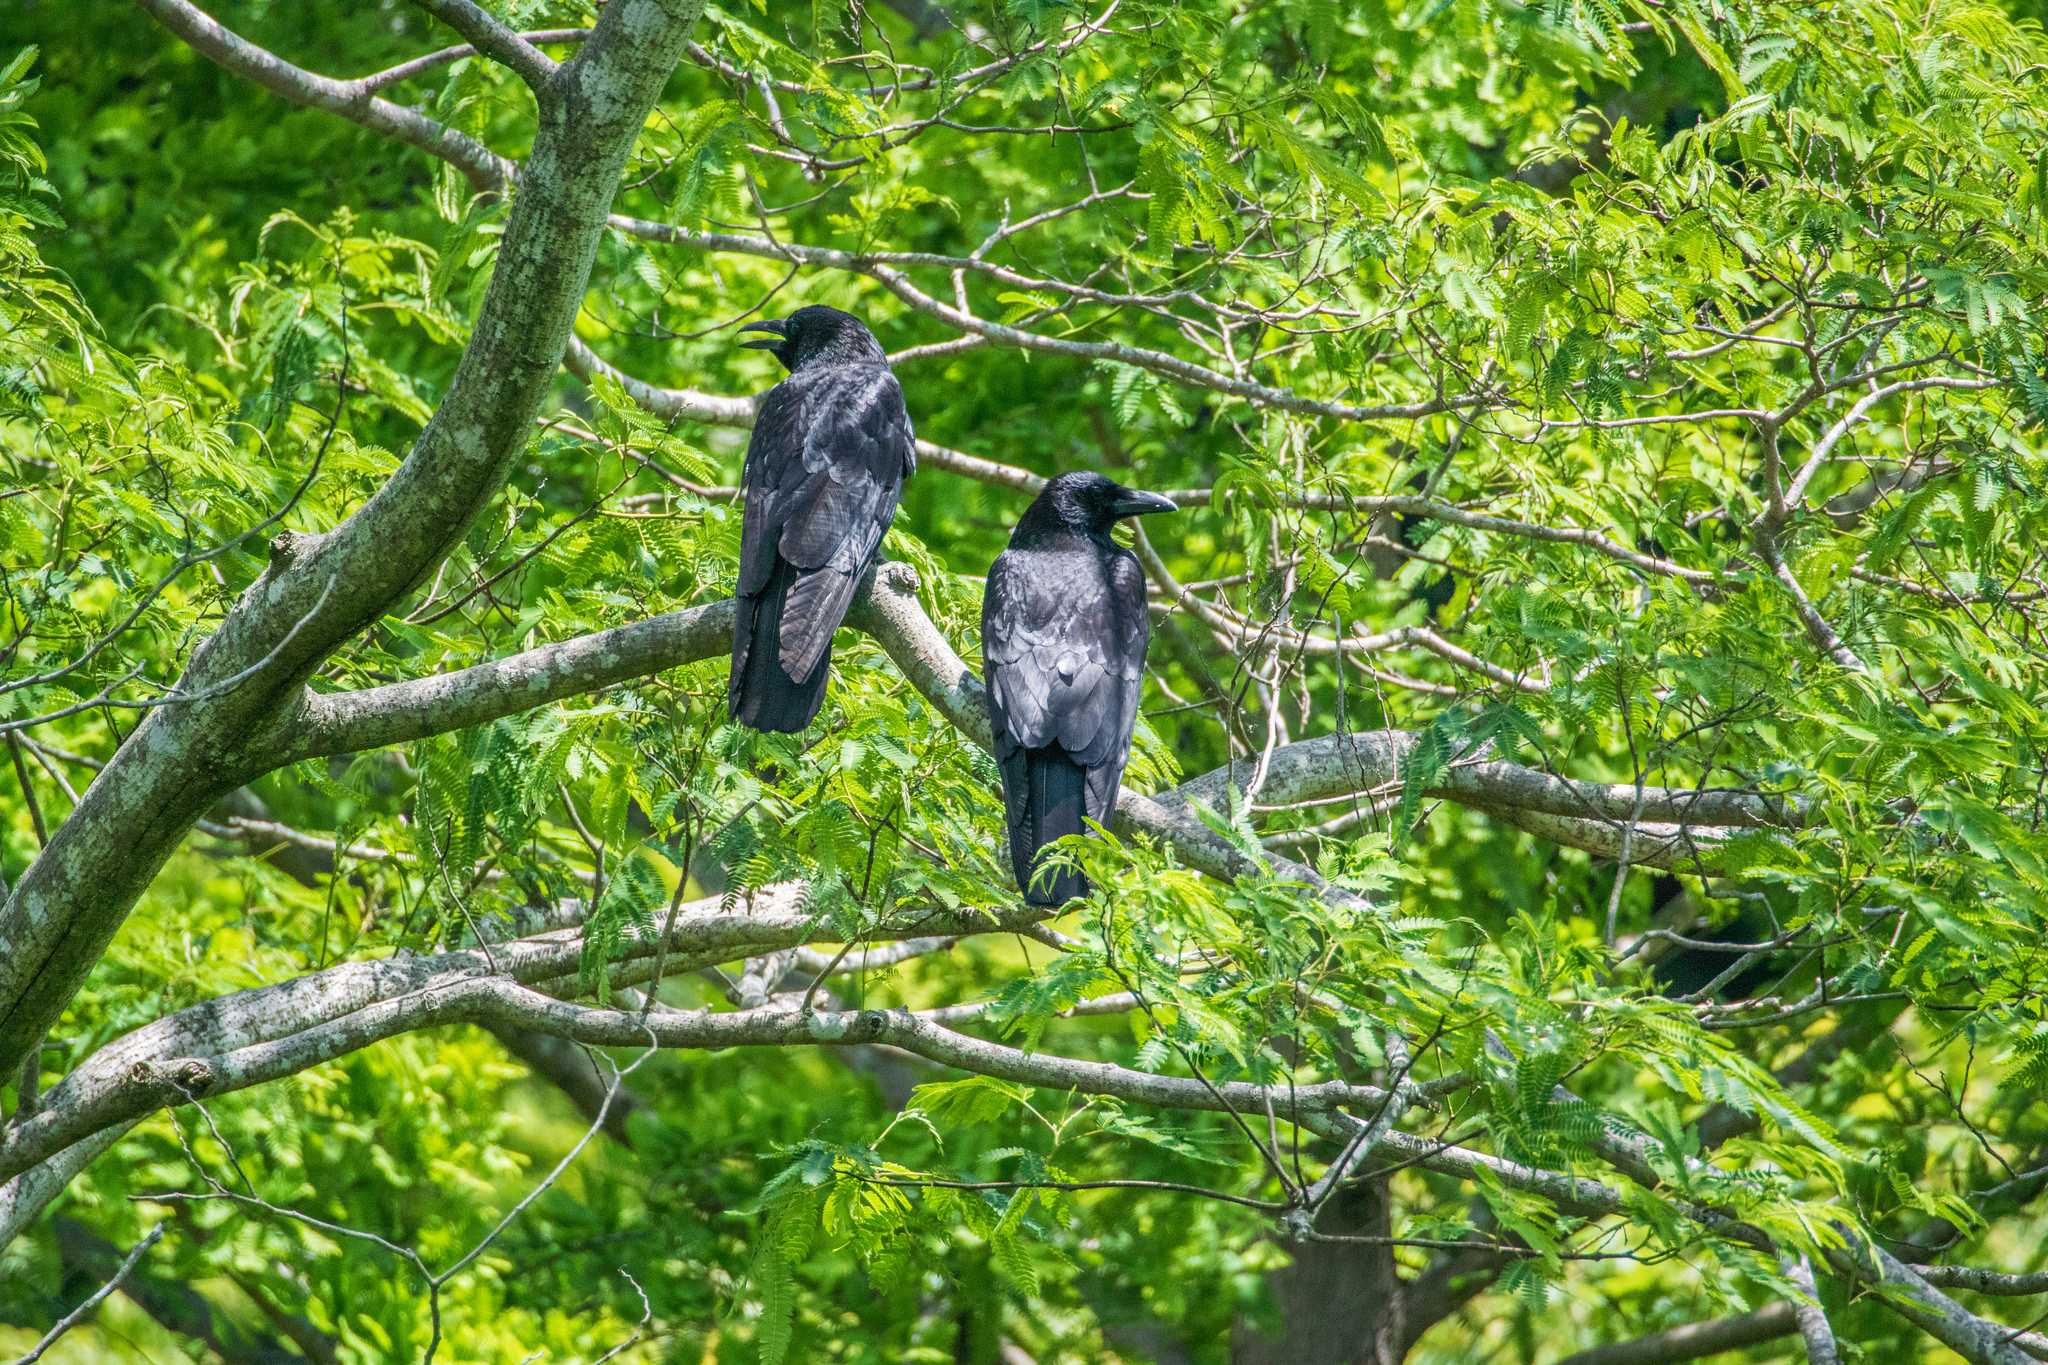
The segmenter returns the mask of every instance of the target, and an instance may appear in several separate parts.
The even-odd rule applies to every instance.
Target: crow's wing
[[[1055,744],[1087,772],[1089,817],[1105,822],[1111,813],[1135,724],[1148,634],[1143,575],[1134,556],[1120,549],[1105,552],[1093,547],[1055,550],[1010,550],[999,556],[990,573],[983,611],[983,646],[999,761],[1007,767],[1025,751]]]
[[[739,585],[741,595],[762,593],[773,576],[779,558],[798,571],[782,611],[780,662],[790,677],[802,682],[817,666],[894,514],[903,480],[914,468],[914,439],[895,375],[878,365],[829,367],[792,376],[765,397],[750,441],[743,479],[745,494]]]

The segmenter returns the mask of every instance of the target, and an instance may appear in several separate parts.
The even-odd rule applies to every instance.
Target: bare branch
[[[1843,640],[1839,633],[1813,603],[1783,557],[1775,538],[1760,525],[1756,537],[1759,551],[1776,579],[1786,591],[1800,620],[1816,647],[1842,668],[1857,674],[1867,674],[1869,670],[1863,661]]]
[[[352,692],[304,695],[296,714],[282,727],[288,737],[280,751],[280,761],[372,749],[459,729],[729,652],[731,646],[732,604],[729,600],[679,611],[444,674]]]
[[[1749,1314],[1681,1326],[1626,1342],[1600,1346],[1565,1357],[1558,1365],[1665,1365],[1712,1356],[1790,1335],[1799,1330],[1792,1304],[1781,1300]]]
[[[903,272],[880,257],[730,234],[705,233],[619,216],[614,225],[649,240],[829,267],[871,277],[915,310],[961,331],[1027,350],[1126,364],[1159,373],[1192,386],[1250,400],[1264,407],[1359,422],[1414,418],[1483,406],[1492,400],[1485,394],[1471,394],[1405,403],[1358,405],[1308,397],[1291,390],[1253,382],[1152,349],[1111,342],[1088,342],[1057,338],[984,319],[918,288]],[[1000,272],[1003,268],[972,258],[940,258],[948,267]]]
[[[550,83],[557,69],[556,63],[538,50],[522,35],[504,25],[470,0],[414,0],[423,8],[467,38],[475,50],[489,56],[515,73],[543,100],[550,98]]]
[[[755,419],[754,401],[648,384],[607,363],[579,339],[572,337],[565,358],[566,368],[587,382],[601,374],[615,381],[640,407],[664,419],[697,421],[710,425],[751,429]],[[916,447],[921,467],[943,469],[986,483],[1034,495],[1046,481],[1036,474],[918,439]]]
[[[1969,379],[1946,376],[1935,376],[1900,381],[1874,389],[1860,398],[1814,445],[1806,462],[1785,489],[1784,502],[1788,509],[1796,509],[1803,499],[1806,489],[1820,469],[1827,463],[1835,446],[1878,404],[1901,393],[1933,389],[1979,391],[1997,387],[2001,381],[1994,379]]]
[[[477,49],[468,43],[443,48],[358,79],[351,83],[369,92],[374,92],[460,60],[477,55]],[[514,35],[525,43],[533,45],[581,43],[590,33],[589,28],[559,28],[527,31]]]
[[[1415,748],[1416,736],[1403,731],[1380,730],[1323,736],[1278,747],[1269,762],[1262,800],[1268,808],[1280,808],[1340,795],[1398,789],[1401,768]],[[1624,822],[1636,815],[1637,790],[1633,783],[1590,783],[1555,776],[1517,764],[1477,757],[1454,759],[1426,791],[1427,795],[1494,807],[1507,806],[1551,814]],[[1651,787],[1642,788],[1642,819],[1712,827],[1797,828],[1808,821],[1807,804],[1799,798],[1736,789]],[[1203,802],[1222,810],[1232,787],[1241,787],[1252,765],[1235,761],[1187,780],[1160,799],[1169,802]]]
[[[476,141],[421,114],[376,97],[373,82],[337,80],[299,68],[234,33],[185,0],[135,0],[138,5],[202,55],[292,103],[331,112],[456,165],[479,191],[501,188],[513,175],[513,165]]]
[[[2010,1273],[1959,1265],[1932,1265],[1918,1267],[1918,1273],[1928,1284],[1996,1296],[2023,1296],[2048,1293],[2048,1271],[2025,1273]]]

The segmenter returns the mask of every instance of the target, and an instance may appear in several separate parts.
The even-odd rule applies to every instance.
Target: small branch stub
[[[269,542],[269,569],[273,575],[290,567],[300,559],[312,548],[319,537],[304,533],[288,531],[279,534]]]

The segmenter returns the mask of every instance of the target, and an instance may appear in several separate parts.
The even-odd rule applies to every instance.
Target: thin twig
[[[160,1222],[154,1226],[130,1252],[111,1278],[68,1314],[57,1322],[29,1352],[19,1358],[13,1365],[32,1365],[64,1334],[88,1315],[121,1284],[143,1257],[164,1235],[166,1224]]]

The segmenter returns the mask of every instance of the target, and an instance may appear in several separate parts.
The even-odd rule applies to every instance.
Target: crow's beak
[[[1135,491],[1127,491],[1112,504],[1112,512],[1118,517],[1126,517],[1177,511],[1179,506],[1171,499],[1158,494]]]
[[[779,320],[767,320],[746,324],[737,330],[743,332],[758,331],[771,334],[775,340],[762,339],[746,341],[739,344],[745,349],[776,350],[787,336],[787,322]]]

